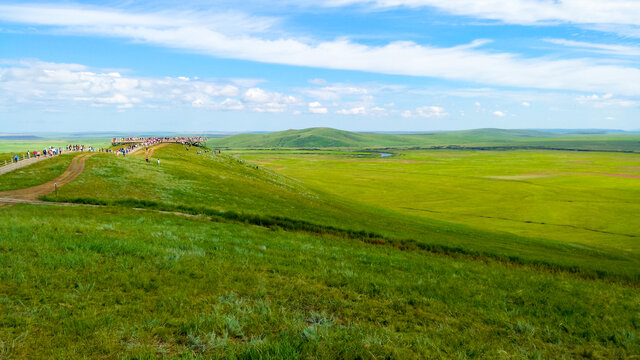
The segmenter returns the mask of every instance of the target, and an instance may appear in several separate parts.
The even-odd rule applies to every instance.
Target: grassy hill
[[[569,269],[591,276],[603,275],[628,279],[640,279],[640,259],[621,251],[607,250],[613,256],[603,260],[600,247],[567,246],[567,243],[474,229],[466,226],[398,213],[380,207],[368,206],[309,187],[296,179],[284,176],[275,171],[227,155],[197,154],[178,145],[171,145],[157,150],[154,155],[161,159],[161,165],[146,164],[142,152],[123,159],[107,154],[99,154],[87,160],[85,171],[77,180],[61,188],[57,197],[51,195],[46,199],[62,201],[95,204],[120,204],[171,211],[176,210],[198,214],[211,214],[253,223],[272,223],[277,226],[309,229],[325,232],[374,234],[372,241],[386,242],[401,247],[413,247],[460,254],[479,254],[507,261],[545,266],[551,269]]]
[[[310,128],[301,130],[288,130],[279,132],[255,134],[240,134],[211,141],[215,146],[236,147],[339,147],[370,146],[378,144],[387,145],[401,143],[405,141],[401,136],[392,135],[372,134],[356,133],[328,128]]]
[[[278,132],[258,134],[240,134],[211,141],[215,146],[236,147],[276,147],[297,148],[301,147],[312,148],[335,147],[364,147],[387,146],[415,146],[440,143],[443,134],[434,133],[404,135],[376,133],[358,133],[328,128],[310,128],[299,130],[289,130]],[[499,130],[495,133],[491,130],[473,130],[457,133],[453,136],[466,140],[473,137],[484,139],[490,139],[501,138],[505,132],[510,132],[505,130]]]
[[[327,128],[310,128],[299,130],[290,130],[270,133],[252,134],[241,134],[209,140],[210,146],[232,148],[407,148],[411,147],[434,148],[448,147],[479,148],[535,148],[618,151],[640,151],[640,133],[604,133],[600,134],[564,133],[557,133],[533,130],[478,129],[472,130],[407,134],[357,133]]]
[[[407,214],[345,196],[278,171],[226,154],[197,153],[198,149],[172,145],[156,149],[149,164],[142,153],[124,157],[101,153],[88,158],[83,174],[59,189],[59,194],[46,196],[47,204],[0,205],[0,352],[0,358],[107,358],[144,359],[157,357],[187,359],[228,358],[363,358],[627,358],[640,354],[640,316],[637,311],[640,259],[634,250],[524,236]],[[14,189],[23,177],[49,179],[61,172],[64,159],[0,177],[1,188]],[[369,180],[356,183],[366,193],[386,191]],[[409,162],[399,162],[388,170],[397,176]],[[359,157],[346,154],[337,160],[348,164]],[[310,159],[306,167],[318,169],[327,165]],[[358,171],[371,172],[371,164],[364,162]]]

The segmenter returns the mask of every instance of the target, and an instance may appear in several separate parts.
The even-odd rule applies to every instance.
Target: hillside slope
[[[512,262],[541,265],[550,268],[583,272],[587,276],[608,276],[640,280],[639,260],[636,256],[610,249],[570,244],[546,239],[535,239],[497,232],[474,229],[467,226],[410,215],[359,203],[318,190],[313,190],[297,180],[227,155],[197,154],[178,145],[171,145],[158,149],[153,155],[161,160],[160,165],[146,163],[142,153],[124,158],[106,154],[99,154],[87,160],[85,172],[77,179],[61,188],[57,197],[49,195],[48,200],[134,206],[195,213],[211,214],[258,224],[267,223],[285,227],[291,227],[348,234],[374,234],[372,241],[388,243],[402,248],[413,247],[434,251],[487,257]],[[610,256],[602,258],[602,251],[608,252]],[[225,215],[218,212],[233,212]]]

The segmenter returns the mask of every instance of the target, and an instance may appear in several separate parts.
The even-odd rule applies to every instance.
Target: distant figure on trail
[[[149,163],[150,162],[148,157],[146,157],[146,162]]]
[[[160,159],[157,159],[157,163],[159,166],[160,162]]]

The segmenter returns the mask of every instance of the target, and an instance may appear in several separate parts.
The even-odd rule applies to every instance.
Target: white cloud
[[[286,104],[292,104],[297,102],[299,100],[295,97],[290,95],[284,95],[280,93],[266,91],[260,88],[251,88],[244,91],[243,97],[246,102],[257,103],[274,103],[276,102]]]
[[[448,116],[448,114],[443,107],[437,106],[422,106],[424,107],[420,107],[416,108],[415,113],[418,117],[433,118],[431,117],[439,118]]]
[[[81,27],[88,26],[105,29],[112,26],[129,27],[166,28],[202,26],[214,30],[224,30],[236,34],[259,33],[266,31],[279,21],[275,18],[252,16],[237,12],[222,12],[218,11],[196,13],[192,11],[165,11],[145,13],[118,10],[120,9],[70,5],[61,5],[32,3],[30,4],[0,5],[0,18],[13,22],[68,27]]]
[[[237,26],[225,18],[215,17],[211,19],[182,12],[172,16],[157,13],[143,14],[126,14],[112,9],[62,6],[26,5],[0,5],[0,20],[34,25],[57,26],[69,33],[125,38],[156,45],[190,50],[218,57],[241,59],[270,63],[404,75],[433,77],[511,87],[600,92],[609,92],[631,96],[640,96],[640,68],[615,64],[603,64],[601,59],[559,59],[523,57],[512,53],[484,51],[478,48],[487,44],[486,39],[448,48],[423,45],[405,41],[398,41],[379,46],[369,46],[344,39],[321,41],[279,35],[271,38],[265,38],[245,19]],[[560,20],[564,17],[574,17],[588,23],[597,23],[599,18],[618,19],[620,23],[631,22],[639,19],[637,9],[640,3],[623,0],[612,2],[587,0],[588,6],[581,0],[567,0],[560,2],[543,2],[528,0],[513,0],[507,7],[502,0],[379,0],[378,5],[427,5],[490,18],[526,22],[549,20]],[[257,27],[268,30],[271,22]]]
[[[364,107],[356,107],[348,109],[343,109],[336,111],[337,114],[348,115],[365,115],[366,113],[366,108]]]
[[[506,113],[502,111],[497,110],[499,111],[494,111],[492,114],[499,117],[505,117],[506,115]]]
[[[309,83],[317,85],[326,85],[327,83],[327,81],[323,79],[317,78],[316,78],[308,81]]]
[[[613,94],[609,94],[599,95],[595,94],[589,95],[581,95],[576,98],[579,104],[584,104],[592,106],[596,108],[611,107],[631,107],[638,106],[639,102],[634,100],[614,98]]]
[[[545,41],[551,43],[568,47],[576,48],[584,51],[614,55],[629,56],[640,56],[640,47],[632,46],[595,43],[584,42],[561,39],[545,39]]]
[[[532,105],[528,102],[525,101],[520,104],[525,107],[529,107]]]
[[[244,103],[236,97],[241,95],[241,89],[223,80],[204,80],[197,78],[175,77],[162,77],[156,78],[124,76],[116,72],[94,71],[82,65],[50,63],[38,61],[22,61],[18,62],[0,61],[0,103],[40,104],[49,107],[61,104],[67,105],[71,103],[88,104],[94,107],[113,106],[120,110],[129,109],[138,104],[155,108],[159,106],[184,106],[212,110],[242,110],[246,108]],[[289,105],[298,102],[296,97],[266,91],[259,88],[250,88],[243,91],[243,96],[247,102],[251,103],[251,110],[265,112],[278,112],[286,110]]]
[[[251,88],[246,90],[243,96],[245,103],[250,104],[249,109],[253,111],[264,113],[279,113],[287,111],[291,105],[300,105],[300,99],[290,95],[284,95],[280,93],[266,91],[260,88]]]
[[[325,83],[323,87],[319,88],[310,88],[302,89],[301,92],[313,98],[324,100],[340,100],[343,96],[360,95],[364,95],[369,94],[372,90],[368,88],[364,87],[345,84],[333,84],[329,85]]]
[[[267,93],[267,92],[262,89],[258,88],[249,88],[244,94],[244,100],[249,102],[264,103],[268,102],[272,99],[272,95]]]
[[[403,111],[399,114],[403,117],[408,118],[414,117],[433,118],[440,118],[445,117],[449,115],[443,107],[437,106],[421,106],[412,111],[408,110]]]
[[[321,103],[317,102],[312,102],[308,104],[309,113],[310,112],[316,114],[326,114],[328,113],[328,109],[325,107],[323,107]]]
[[[341,6],[355,4],[371,4],[380,8],[402,6],[415,8],[420,7],[434,7],[452,14],[470,16],[483,19],[496,20],[513,24],[544,24],[558,22],[581,24],[607,24],[640,25],[640,3],[635,0],[558,0],[550,1],[528,0],[392,0],[323,0],[324,4],[330,6]]]
[[[219,104],[219,108],[222,110],[243,110],[244,106],[242,102],[237,99],[235,99],[227,98]]]
[[[282,103],[272,102],[268,102],[270,103],[263,103],[259,105],[252,107],[252,110],[256,112],[265,113],[281,113],[286,111],[287,109],[287,105]]]

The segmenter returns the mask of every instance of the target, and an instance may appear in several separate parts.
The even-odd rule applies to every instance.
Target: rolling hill
[[[212,142],[215,146],[234,147],[331,147],[346,147],[379,145],[380,144],[387,145],[391,144],[395,145],[407,143],[402,135],[368,134],[351,132],[328,128],[310,128],[299,130],[289,130],[271,133],[251,134],[240,134],[224,138],[216,139]]]

